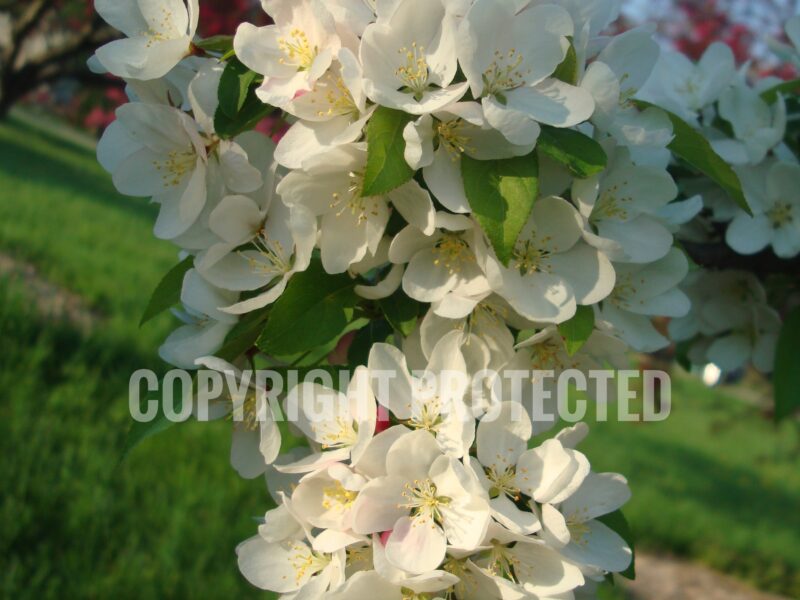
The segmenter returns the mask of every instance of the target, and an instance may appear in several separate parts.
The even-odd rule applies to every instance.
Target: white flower
[[[226,336],[236,323],[237,319],[218,310],[232,303],[237,299],[239,294],[216,288],[203,279],[194,268],[186,272],[181,291],[181,300],[184,310],[173,312],[183,321],[184,325],[172,332],[159,349],[159,354],[162,359],[178,368],[189,369],[197,368],[195,362],[197,358],[212,355],[222,346]]]
[[[617,284],[611,295],[604,301],[600,310],[601,317],[613,325],[621,338],[635,349],[642,352],[653,352],[668,345],[669,341],[655,329],[650,320],[650,316],[683,317],[690,311],[689,297],[677,287],[688,273],[688,260],[681,250],[672,248],[663,259],[647,265],[625,264],[617,264]]]
[[[516,15],[514,1],[476,0],[459,28],[459,60],[475,98],[481,100],[486,118],[491,125],[503,133],[510,142],[520,145],[535,143],[540,133],[539,123],[562,127],[570,127],[588,119],[594,111],[594,102],[590,93],[550,77],[566,56],[569,45],[567,37],[574,34],[574,27],[568,11],[554,5],[531,6]]]
[[[507,382],[502,391],[504,400],[513,401],[533,402],[535,409],[533,417],[533,433],[537,435],[550,429],[557,421],[558,379],[566,370],[578,370],[585,374],[610,365],[614,368],[627,368],[627,345],[613,334],[608,323],[599,322],[585,344],[573,355],[569,355],[563,338],[555,326],[548,326],[517,345],[517,353],[503,366],[503,370],[532,372],[531,376],[521,381],[520,397],[513,396],[515,390]],[[588,392],[591,397],[597,398],[602,392],[594,386],[602,384],[590,379]],[[606,384],[605,397],[612,400],[615,396],[615,385],[610,381]]]
[[[362,143],[339,147],[305,162],[304,169],[291,172],[279,183],[278,192],[289,207],[300,205],[321,218],[319,246],[323,266],[328,273],[342,273],[355,263],[377,252],[390,216],[390,202],[406,220],[429,233],[433,232],[434,210],[430,195],[413,180],[382,196],[366,197],[362,196],[367,156],[366,147]]]
[[[434,437],[424,429],[402,435],[390,448],[386,455],[386,476],[372,480],[362,489],[355,503],[354,532],[365,534],[390,531],[385,547],[387,561],[412,574],[420,574],[436,569],[444,559],[448,543],[458,548],[469,549],[477,548],[483,538],[490,520],[489,505],[484,493],[469,475],[462,463],[451,457],[443,455]]]
[[[372,563],[377,573],[395,585],[421,595],[437,592],[443,592],[458,582],[458,577],[441,569],[431,570],[419,575],[409,573],[399,568],[387,560],[385,547],[382,541],[382,536],[373,535],[372,556]]]
[[[132,103],[121,106],[116,112],[117,120],[107,128],[97,147],[97,154],[100,164],[112,174],[114,184],[120,193],[133,196],[151,196],[161,207],[155,230],[157,237],[168,239],[176,237],[187,230],[196,220],[206,204],[206,174],[208,158],[205,144],[196,124],[191,118],[177,109],[153,104]]]
[[[425,181],[432,193],[448,210],[458,213],[467,213],[471,210],[464,189],[461,167],[462,154],[480,160],[501,159],[528,155],[532,150],[535,144],[515,145],[508,142],[502,134],[490,126],[485,119],[481,105],[475,102],[459,102],[451,105],[430,115],[425,115],[415,122],[409,123],[403,132],[406,143],[405,157],[410,166],[416,170],[422,168]]]
[[[262,0],[262,6],[273,19],[275,24],[259,28],[247,23],[240,25],[233,40],[237,58],[250,69],[264,76],[264,82],[257,91],[258,97],[265,103],[282,108],[290,103],[299,94],[310,91],[317,80],[326,73],[341,46],[333,18],[321,0]]]
[[[762,99],[757,91],[742,84],[730,88],[723,93],[719,100],[719,115],[732,125],[735,139],[712,139],[712,147],[728,162],[735,165],[754,165],[763,161],[769,151],[782,141],[786,132],[787,119],[785,102],[781,97],[771,106]]]
[[[434,309],[429,310],[420,324],[419,330],[421,346],[426,358],[430,358],[436,345],[445,335],[454,330],[462,331],[464,335],[464,343],[462,349],[468,364],[468,371],[475,372],[470,367],[471,358],[477,354],[487,354],[481,362],[481,369],[497,368],[506,363],[513,355],[514,338],[507,325],[505,319],[510,311],[499,302],[499,298],[493,296],[482,301],[472,308],[466,317],[450,318],[439,316]]]
[[[648,28],[640,28],[631,30],[613,38],[596,59],[587,68],[580,85],[591,93],[595,101],[596,109],[592,117],[592,123],[602,131],[607,132],[623,145],[636,147],[637,161],[641,163],[642,151],[648,151],[661,156],[666,167],[670,154],[666,147],[672,139],[672,126],[665,112],[652,107],[640,112],[630,101],[651,75],[659,54],[659,48]]]
[[[467,83],[451,85],[457,70],[454,29],[443,0],[403,0],[389,18],[370,25],[366,28],[361,41],[360,56],[364,71],[364,88],[368,97],[378,104],[414,114],[423,114],[438,110],[460,99],[467,90]]]
[[[541,527],[538,516],[533,509],[521,510],[518,505],[521,498],[521,491],[517,484],[517,462],[528,449],[528,442],[533,432],[530,417],[520,402],[503,402],[495,412],[487,414],[478,425],[476,438],[477,446],[477,458],[470,457],[470,464],[490,499],[490,505],[494,519],[511,531],[523,535],[527,535],[537,532]]]
[[[631,550],[620,536],[606,525],[598,521],[598,517],[614,512],[627,502],[631,495],[625,478],[620,475],[611,473],[589,473],[583,481],[580,487],[559,503],[555,501],[542,506],[543,538],[569,561],[582,566],[613,572],[622,572],[630,565],[632,554]]]
[[[246,196],[228,196],[211,212],[208,228],[223,240],[199,255],[196,262],[198,270],[211,282],[222,288],[239,291],[251,291],[267,287],[264,292],[224,309],[228,314],[242,314],[256,310],[273,302],[282,294],[292,276],[308,267],[317,236],[316,218],[301,207],[289,208],[270,192],[262,195],[261,204]]]
[[[698,64],[694,64],[685,56],[676,52],[663,52],[649,80],[636,96],[673,112],[689,122],[696,122],[698,112],[719,99],[724,90],[732,83],[736,72],[735,58],[729,46],[720,42],[715,42],[708,47]]]
[[[465,360],[461,350],[462,334],[454,330],[441,338],[433,349],[424,372],[412,375],[409,371],[406,358],[400,350],[387,344],[375,344],[370,352],[368,364],[372,378],[374,391],[379,403],[410,428],[428,431],[433,435],[445,454],[461,459],[467,454],[475,436],[474,419],[469,413],[463,399],[469,382]]]
[[[628,148],[619,147],[611,151],[611,162],[603,174],[584,179],[576,179],[572,188],[572,195],[581,213],[597,234],[586,232],[584,236],[588,242],[600,248],[615,262],[650,263],[664,257],[672,246],[673,238],[671,233],[660,221],[659,213],[679,192],[671,176],[665,169],[633,164]]]
[[[266,524],[259,526],[259,534],[240,544],[236,550],[239,568],[244,577],[253,585],[259,588],[285,594],[297,593],[297,597],[322,598],[327,590],[338,588],[344,581],[345,550],[341,549],[332,553],[316,551],[304,540],[304,529],[291,511],[282,507],[266,514]]]
[[[368,109],[364,92],[362,70],[357,58],[348,48],[341,48],[337,60],[325,74],[315,82],[310,91],[297,97],[285,107],[286,111],[300,119],[281,138],[274,157],[282,166],[292,169],[300,169],[305,161],[338,146],[358,141],[362,136],[365,124],[374,111],[374,107]]]
[[[754,213],[752,218],[741,210],[728,227],[726,234],[726,243],[738,253],[748,255],[757,253],[771,245],[777,256],[787,259],[797,256],[800,251],[800,189],[797,184],[800,180],[800,167],[794,164],[784,163],[776,163],[768,171],[765,189],[761,189],[757,202],[751,203]]]
[[[714,363],[724,372],[731,372],[744,367],[751,362],[756,369],[765,374],[771,373],[774,367],[776,349],[782,325],[780,315],[773,309],[765,304],[751,308],[751,319],[744,326],[733,327],[731,331],[712,341],[706,350],[705,355],[708,361]]]
[[[344,464],[335,463],[325,468],[302,478],[292,493],[291,500],[292,506],[299,516],[313,527],[340,533],[345,533],[351,529],[354,503],[359,491],[363,488],[367,481],[364,477],[354,472]],[[352,544],[352,536],[340,535],[340,543]]]
[[[266,402],[266,390],[260,387],[251,379],[245,380],[243,373],[235,366],[225,361],[212,356],[199,357],[195,362],[197,366],[217,371],[226,375],[230,404],[217,402],[209,407],[209,418],[220,418],[227,417],[233,420],[230,460],[232,466],[243,478],[250,479],[263,475],[279,454],[281,445],[281,433]],[[251,371],[248,377],[254,377]],[[236,389],[232,387],[235,383]]]
[[[95,0],[94,8],[106,22],[126,35],[126,39],[112,41],[97,50],[96,57],[100,64],[112,74],[128,79],[149,80],[163,77],[187,55],[198,25],[199,10],[197,0],[162,0],[158,2],[147,0],[130,0],[123,2],[116,0]]]
[[[580,568],[565,558],[538,538],[531,536],[522,536],[498,527],[490,527],[487,536],[489,549],[466,563],[460,589],[469,600],[482,600],[488,597],[510,600],[525,598],[572,599],[571,591],[583,584],[585,580]]]
[[[346,393],[339,392],[316,383],[302,383],[290,390],[286,400],[287,415],[296,419],[292,422],[310,440],[320,446],[323,451],[322,456],[313,456],[293,465],[284,465],[279,468],[282,472],[289,472],[296,467],[310,471],[317,462],[352,459],[354,463],[358,461],[374,434],[376,423],[376,410],[375,399],[370,384],[369,374],[366,368],[360,367],[355,370]]]
[[[553,323],[563,322],[574,316],[577,304],[594,304],[606,297],[614,287],[615,275],[611,262],[604,253],[582,241],[583,227],[581,216],[569,202],[557,197],[538,199],[534,205],[531,216],[518,238],[510,264],[505,268],[492,256],[487,257],[486,270],[493,288],[522,316],[533,321]]]
[[[187,232],[206,208],[210,190],[225,188],[236,194],[253,192],[262,186],[261,173],[250,164],[248,155],[238,142],[218,139],[213,130],[213,116],[216,105],[215,82],[219,80],[220,72],[211,68],[201,70],[188,91],[196,121],[178,109],[163,105],[137,102],[123,105],[116,112],[117,120],[107,128],[97,147],[98,161],[112,175],[115,186],[123,194],[135,196],[151,196],[161,207],[155,227],[155,233],[158,238],[173,240]]]
[[[489,285],[476,257],[476,251],[482,252],[483,240],[474,222],[465,216],[439,212],[435,216],[436,231],[427,234],[417,226],[410,225],[399,232],[394,238],[389,250],[389,258],[395,264],[408,264],[402,283],[403,290],[409,296],[421,302],[440,304],[455,298],[472,297],[475,291],[489,291]]]

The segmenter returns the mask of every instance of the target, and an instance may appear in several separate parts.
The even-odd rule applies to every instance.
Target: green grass
[[[736,575],[762,589],[800,598],[800,477],[797,430],[788,424],[778,429],[762,417],[756,407],[746,404],[723,390],[709,390],[698,380],[683,373],[676,367],[672,385],[673,405],[671,416],[662,423],[635,424],[611,422],[593,424],[591,434],[582,446],[596,470],[619,471],[628,477],[633,493],[625,512],[634,529],[640,547],[694,558],[721,571]]]
[[[3,488],[0,498],[0,597],[246,597],[256,595],[237,575],[233,548],[256,530],[253,517],[262,514],[267,503],[263,480],[241,481],[228,465],[229,433],[225,423],[182,425],[144,443],[123,463],[119,461],[129,421],[126,396],[129,373],[141,367],[165,368],[156,357],[157,346],[170,329],[170,316],[162,316],[141,330],[136,325],[148,295],[162,274],[176,261],[175,249],[152,238],[153,207],[142,200],[119,197],[89,150],[19,121],[0,123],[0,252],[35,266],[42,277],[83,297],[100,320],[90,335],[38,314],[20,280],[0,280],[0,445],[5,457],[0,466]],[[797,438],[788,427],[777,432],[752,408],[685,377],[675,379],[673,416],[662,424],[597,424],[583,447],[597,469],[625,472],[635,493],[626,511],[643,547],[695,558],[766,588],[800,598],[800,472],[796,454]]]

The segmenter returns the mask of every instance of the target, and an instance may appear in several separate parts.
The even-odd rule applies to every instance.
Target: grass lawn
[[[83,298],[98,320],[90,334],[41,315],[19,278],[0,278],[0,445],[6,458],[0,465],[3,489],[0,495],[0,597],[246,597],[256,595],[237,575],[233,548],[256,530],[253,517],[263,513],[266,495],[263,480],[243,481],[228,467],[229,433],[225,424],[185,424],[144,443],[124,463],[119,460],[128,425],[127,380],[133,369],[151,367],[163,370],[155,350],[170,328],[170,317],[164,315],[141,330],[135,325],[157,279],[176,261],[175,249],[152,238],[153,208],[143,200],[119,197],[89,149],[14,119],[0,125],[0,253],[36,267],[40,277]],[[778,432],[745,403],[707,389],[689,377],[674,381],[674,415],[663,424],[598,424],[584,447],[596,469],[623,471],[631,480],[634,498],[626,511],[643,547],[676,552],[753,581],[758,586],[800,598],[800,483],[796,433],[787,427]]]

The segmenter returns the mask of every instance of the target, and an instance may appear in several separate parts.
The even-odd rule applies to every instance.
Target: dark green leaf
[[[227,35],[217,35],[194,42],[195,46],[205,51],[214,53],[225,54],[233,50],[233,36]]]
[[[229,362],[233,362],[243,354],[255,346],[260,335],[263,330],[265,322],[268,318],[271,307],[268,307],[246,314],[229,333],[222,348],[214,355]]]
[[[378,303],[385,317],[392,327],[406,337],[413,331],[420,313],[421,308],[421,304],[408,296],[399,289],[396,293],[389,297],[381,300]]]
[[[352,366],[366,365],[373,345],[377,343],[383,343],[392,334],[393,329],[386,319],[376,319],[371,321],[357,332],[348,351],[348,364]]]
[[[570,45],[566,56],[564,60],[557,68],[553,75],[553,77],[571,85],[576,85],[578,77],[578,70],[577,53],[572,42],[570,40]]]
[[[264,329],[257,342],[258,347],[269,355],[283,356],[310,351],[333,340],[343,332],[352,318],[353,309],[358,299],[354,291],[354,284],[348,275],[329,275],[325,273],[319,261],[314,260],[308,270],[292,277],[286,290],[274,304]]]
[[[676,344],[675,351],[675,359],[678,365],[682,367],[687,372],[691,372],[692,365],[688,355],[692,345],[692,340],[686,340]]]
[[[274,108],[261,102],[254,94],[250,94],[245,101],[241,111],[235,118],[231,118],[225,114],[219,107],[215,114],[215,129],[217,134],[224,139],[231,139],[247,131],[253,130],[259,122],[274,112]]]
[[[775,408],[775,420],[780,421],[791,416],[800,409],[800,362],[796,346],[800,340],[800,307],[796,307],[788,316],[782,327],[777,347],[774,374]]]
[[[584,179],[601,172],[607,167],[607,156],[601,145],[593,139],[575,130],[543,126],[537,145],[538,150],[542,153],[567,167],[575,177]]]
[[[479,161],[464,155],[462,159],[462,174],[466,195],[469,201],[473,214],[487,235],[499,259],[503,264],[508,265],[515,245],[521,231],[529,217],[538,193],[538,162],[535,153],[527,156],[501,160]]]
[[[379,107],[372,116],[367,127],[368,155],[362,194],[366,197],[388,193],[407,182],[413,177],[413,171],[404,158],[405,144],[403,133],[405,127],[414,117],[403,112],[383,107]]]
[[[563,337],[568,354],[572,356],[578,352],[587,341],[594,331],[595,317],[592,307],[588,306],[578,306],[575,316],[571,319],[558,325],[559,334]]]
[[[790,81],[784,82],[768,89],[761,93],[761,98],[769,104],[774,104],[777,100],[779,95],[797,94],[800,93],[800,79],[796,79]]]
[[[163,388],[148,394],[142,390],[140,403],[142,411],[146,411],[148,403],[154,400],[158,401],[158,411],[154,419],[148,422],[133,421],[126,437],[120,460],[124,461],[133,449],[147,439],[167,430],[177,424],[164,415]],[[173,396],[173,408],[176,413],[181,414],[184,401],[190,401],[192,389],[183,390],[180,378],[175,380],[172,390]],[[159,379],[159,383],[163,383],[163,377]]]
[[[627,543],[631,550],[632,554],[632,559],[628,568],[619,575],[631,580],[634,580],[636,576],[635,567],[635,538],[628,522],[621,510],[616,511],[599,517],[597,520],[601,522],[617,533]]]
[[[251,87],[259,76],[254,72],[245,67],[238,59],[234,58],[227,63],[221,77],[218,92],[219,108],[225,116],[235,119],[245,105]]]
[[[140,322],[140,327],[162,312],[170,308],[180,302],[180,297],[184,278],[187,272],[192,268],[194,257],[189,256],[170,270],[161,280],[154,291],[142,316]]]
[[[751,210],[744,195],[740,180],[734,171],[714,150],[706,138],[678,116],[665,110],[673,125],[674,138],[669,147],[673,153],[720,185],[743,210],[752,215]],[[648,102],[637,100],[636,104],[642,109],[654,106]]]

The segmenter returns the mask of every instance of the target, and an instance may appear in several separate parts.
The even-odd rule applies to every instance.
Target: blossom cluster
[[[733,169],[741,183],[749,210],[735,203],[729,195],[711,181],[688,174],[679,180],[680,186],[703,199],[695,205],[696,215],[677,232],[679,240],[698,245],[725,243],[736,255],[751,256],[767,251],[780,259],[791,260],[800,255],[800,167],[797,156],[800,148],[787,144],[787,102],[794,85],[769,77],[753,83],[747,79],[747,63],[737,70],[733,52],[723,43],[713,43],[696,65],[678,53],[665,53],[658,62],[654,75],[638,96],[679,115],[706,137],[718,155]],[[688,359],[697,366],[713,362],[723,371],[733,371],[751,364],[764,373],[772,372],[781,317],[768,303],[763,285],[755,276],[737,270],[721,271],[700,271],[687,280],[683,288],[692,299],[691,315],[670,325],[673,340],[691,342]],[[786,33],[793,47],[782,47],[782,54],[797,62],[800,48],[800,19],[800,15],[787,22]]]
[[[654,352],[671,343],[652,323],[653,317],[673,318],[673,333],[686,339],[702,335],[696,354],[728,357],[744,343],[714,304],[720,286],[686,278],[691,265],[674,236],[693,227],[713,193],[680,190],[670,171],[675,125],[668,112],[635,99],[648,99],[706,131],[716,116],[733,121],[733,136],[709,136],[719,154],[743,169],[763,170],[769,194],[750,204],[775,250],[796,255],[792,212],[775,227],[777,211],[795,210],[785,193],[796,166],[779,157],[785,116],[781,97],[771,106],[725,68],[726,51],[716,46],[698,67],[662,56],[649,27],[605,36],[619,9],[616,0],[261,0],[273,24],[261,27],[243,23],[230,43],[196,39],[198,0],[95,1],[99,14],[128,37],[99,49],[90,66],[127,79],[129,99],[99,142],[98,157],[121,193],[149,197],[160,207],[154,235],[181,248],[180,325],[162,345],[161,357],[180,368],[216,368],[242,384],[216,416],[236,413],[231,463],[243,477],[266,476],[279,508],[268,511],[257,535],[238,547],[239,567],[253,585],[295,598],[567,598],[631,564],[631,548],[603,519],[616,514],[631,494],[622,475],[594,472],[576,446],[587,432],[583,424],[537,440],[555,424],[533,420],[520,403],[532,380],[497,399],[490,386],[440,385],[439,375],[456,370],[468,381],[484,371],[593,369],[624,364],[627,349]],[[368,351],[343,390],[302,383],[286,393],[283,407],[298,418],[282,431],[266,403],[265,391],[242,381],[240,369],[250,361],[297,365],[317,351],[319,361],[353,336],[368,339]],[[254,129],[273,106],[291,125],[277,143]],[[766,305],[758,339],[742,363],[773,341],[778,322]],[[728,215],[730,243],[744,217],[723,199],[713,216]],[[388,390],[375,385],[372,374],[382,370],[399,374]],[[321,399],[335,398],[336,413],[319,417]],[[315,305],[321,321],[292,307]],[[748,316],[737,313],[736,327],[749,332]],[[340,318],[344,321],[335,336],[322,337]],[[391,307],[413,307],[402,321]]]

